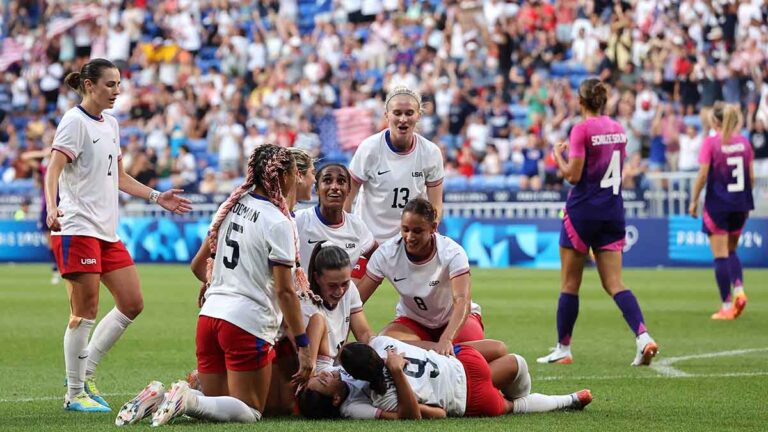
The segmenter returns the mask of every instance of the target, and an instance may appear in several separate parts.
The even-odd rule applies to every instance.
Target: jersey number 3
[[[223,258],[223,262],[226,268],[230,269],[234,269],[238,265],[239,259],[239,245],[237,241],[231,238],[233,231],[243,234],[243,227],[238,224],[233,222],[228,226],[225,239],[226,245],[232,248],[232,253],[231,258],[225,257]]]
[[[732,157],[728,157],[726,160],[727,165],[735,167],[731,173],[736,180],[735,183],[729,183],[727,186],[727,192],[740,192],[744,191],[745,185],[745,180],[744,160],[742,156],[736,156]]]
[[[604,175],[600,182],[600,188],[612,188],[613,195],[618,195],[621,184],[621,170],[620,151],[615,149],[612,153],[610,162]]]

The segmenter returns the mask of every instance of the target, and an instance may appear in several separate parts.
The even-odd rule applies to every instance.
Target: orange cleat
[[[742,313],[747,303],[747,297],[743,290],[734,296],[733,309],[733,315],[734,319],[739,317]]]
[[[572,407],[573,409],[582,410],[589,404],[593,401],[593,397],[589,389],[583,389],[571,395],[573,399]]]
[[[711,320],[734,320],[737,316],[733,307],[729,308],[722,308],[715,313],[710,316]]]

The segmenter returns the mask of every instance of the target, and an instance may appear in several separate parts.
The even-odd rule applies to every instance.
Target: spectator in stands
[[[755,109],[755,104],[751,104],[747,116],[747,129],[749,132],[749,138],[754,150],[754,174],[760,176],[768,176],[768,132],[765,126],[765,120],[756,116]],[[768,87],[764,83],[763,87]]]
[[[497,149],[494,144],[488,144],[486,152],[482,160],[481,165],[481,170],[484,175],[499,175],[503,173],[503,169],[502,162]]]
[[[541,145],[542,142],[535,129],[532,129],[527,136],[527,142],[525,147],[521,149],[522,154],[524,159],[522,169],[522,176],[520,186],[521,190],[530,190],[537,191],[541,189],[542,183],[540,173],[540,162],[544,157]]]
[[[217,185],[216,171],[210,167],[206,167],[203,172],[203,178],[199,185],[198,191],[203,194],[212,194],[216,192],[218,188]]]
[[[236,122],[235,113],[231,111],[226,113],[226,119],[224,123],[217,126],[215,129],[214,145],[218,150],[219,162],[219,169],[225,176],[232,177],[237,177],[240,173],[240,168],[243,164],[242,155],[242,144],[244,133],[245,132],[243,126]]]
[[[678,165],[678,170],[685,172],[693,172],[698,171],[699,166],[698,157],[703,139],[703,136],[694,125],[688,125],[686,128],[686,133],[680,136],[679,140],[680,146]]]
[[[196,160],[194,156],[186,145],[180,146],[178,156],[174,159],[172,171],[172,183],[175,188],[190,188],[194,186],[198,179],[197,172],[197,167]]]

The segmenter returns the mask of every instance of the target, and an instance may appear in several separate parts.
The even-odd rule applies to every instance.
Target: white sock
[[[738,294],[743,293],[744,289],[742,285],[741,285],[733,288],[733,292],[734,296]]]
[[[513,414],[532,413],[554,411],[571,407],[573,403],[572,395],[554,396],[535,393],[518,399],[513,400]]]
[[[110,312],[103,317],[96,327],[88,345],[89,356],[87,361],[86,376],[90,377],[94,374],[95,370],[103,356],[108,352],[124,332],[127,327],[133,322],[115,307]]]
[[[501,390],[507,400],[514,400],[529,395],[531,387],[531,380],[526,360],[523,357],[516,354],[511,354],[516,357],[518,368],[518,372],[514,380]]]
[[[194,391],[188,401],[185,410],[185,414],[200,419],[224,422],[233,422],[252,423],[261,420],[261,413],[240,400],[230,396],[221,396],[213,397],[203,396],[201,392]]]
[[[728,301],[730,302],[723,302],[722,304],[722,308],[725,309],[730,309],[732,306],[732,302]]]
[[[64,350],[65,368],[67,376],[68,393],[71,398],[83,391],[85,377],[86,361],[89,356],[88,347],[88,337],[95,321],[81,318],[79,324],[74,328],[67,326],[63,340]]]

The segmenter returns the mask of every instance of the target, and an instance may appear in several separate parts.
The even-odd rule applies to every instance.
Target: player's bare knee
[[[143,310],[144,306],[143,299],[139,299],[139,300],[131,303],[121,308],[120,307],[120,311],[127,317],[131,320],[134,320]]]

